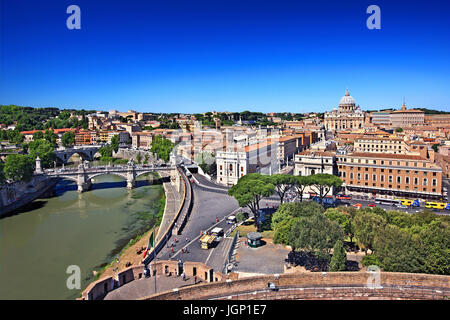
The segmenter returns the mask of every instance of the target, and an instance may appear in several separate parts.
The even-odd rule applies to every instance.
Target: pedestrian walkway
[[[166,230],[169,228],[170,224],[176,215],[178,210],[181,203],[182,198],[183,194],[178,192],[174,186],[169,182],[164,182],[163,184],[166,196],[166,202],[164,215],[157,235],[155,239],[155,243],[159,241],[161,237],[165,234]],[[183,192],[183,190],[180,191]]]
[[[155,282],[155,277],[144,278],[132,281],[110,292],[105,296],[104,300],[134,300],[154,294],[155,294],[155,283],[156,285],[156,292],[162,292],[176,288],[180,288],[186,286],[194,284],[194,277],[188,277],[184,281],[182,276],[167,276],[163,275],[161,276],[157,276]],[[201,283],[197,276],[197,283]]]

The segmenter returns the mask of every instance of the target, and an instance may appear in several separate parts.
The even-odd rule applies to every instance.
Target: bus
[[[322,200],[322,204],[326,206],[334,206],[340,201],[337,201],[330,196],[326,197],[325,196]],[[311,199],[314,201],[318,203],[321,203],[320,197],[319,196],[315,196]]]
[[[446,203],[436,202],[425,202],[425,207],[427,208],[438,209],[442,210],[446,208],[447,206],[447,204]]]
[[[401,204],[407,206],[411,206],[413,204],[413,200],[405,199],[396,199],[402,202],[401,203]]]
[[[402,205],[402,202],[400,200],[396,199],[397,200],[392,199],[376,198],[374,203],[386,205],[397,206]]]

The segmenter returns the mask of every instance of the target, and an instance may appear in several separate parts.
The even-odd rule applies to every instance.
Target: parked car
[[[356,203],[358,204],[355,204],[352,206],[359,210],[360,209],[362,208],[362,204],[360,203]]]
[[[366,206],[372,208],[376,207],[376,204],[374,203],[370,203]]]
[[[337,199],[342,200],[351,200],[351,196],[347,195],[339,195],[335,198]]]

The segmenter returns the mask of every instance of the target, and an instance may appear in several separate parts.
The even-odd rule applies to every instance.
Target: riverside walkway
[[[158,230],[158,232],[155,238],[155,243],[158,242],[168,229],[171,223],[175,217],[182,200],[183,193],[178,192],[174,185],[169,182],[163,182],[163,186],[165,191],[166,199],[165,208],[164,212],[163,219]]]

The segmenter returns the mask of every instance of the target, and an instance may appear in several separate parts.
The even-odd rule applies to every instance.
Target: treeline
[[[343,183],[338,177],[326,174],[319,174],[308,176],[292,176],[280,174],[269,176],[253,173],[240,178],[237,184],[230,188],[229,195],[235,197],[241,207],[248,207],[253,214],[255,226],[261,231],[266,228],[265,223],[261,223],[259,203],[263,199],[276,194],[281,198],[281,204],[271,218],[270,227],[274,233],[274,242],[291,246],[293,253],[299,253],[306,257],[313,256],[322,270],[341,271],[346,270],[346,257],[344,242],[350,247],[357,245],[367,253],[362,260],[364,266],[376,265],[385,271],[395,272],[425,273],[450,275],[450,217],[437,215],[427,211],[411,214],[400,211],[386,211],[380,208],[368,208],[357,210],[351,207],[342,207],[325,209],[321,204],[311,201],[303,202],[302,196],[299,203],[282,203],[288,190],[296,190],[300,196],[308,186],[318,196],[321,202],[335,187],[336,191]]]
[[[358,210],[352,208],[340,207],[327,209],[326,216],[339,223],[350,240],[354,237],[356,241],[366,252],[370,250],[370,254],[363,257],[362,264],[366,266],[375,265],[381,267],[384,271],[395,272],[426,273],[450,275],[450,216],[440,216],[426,210],[418,213],[410,214],[400,211],[387,211],[380,208],[369,208]]]
[[[85,117],[88,114],[93,113],[96,111],[80,110],[74,110],[70,109],[66,110],[61,110],[57,108],[39,108],[25,107],[13,105],[0,105],[0,123],[8,125],[16,124],[16,129],[19,131],[41,130],[51,128],[55,129],[80,127],[87,128],[88,121]],[[71,113],[78,116],[82,116],[83,120],[79,120],[75,117],[70,117]]]

